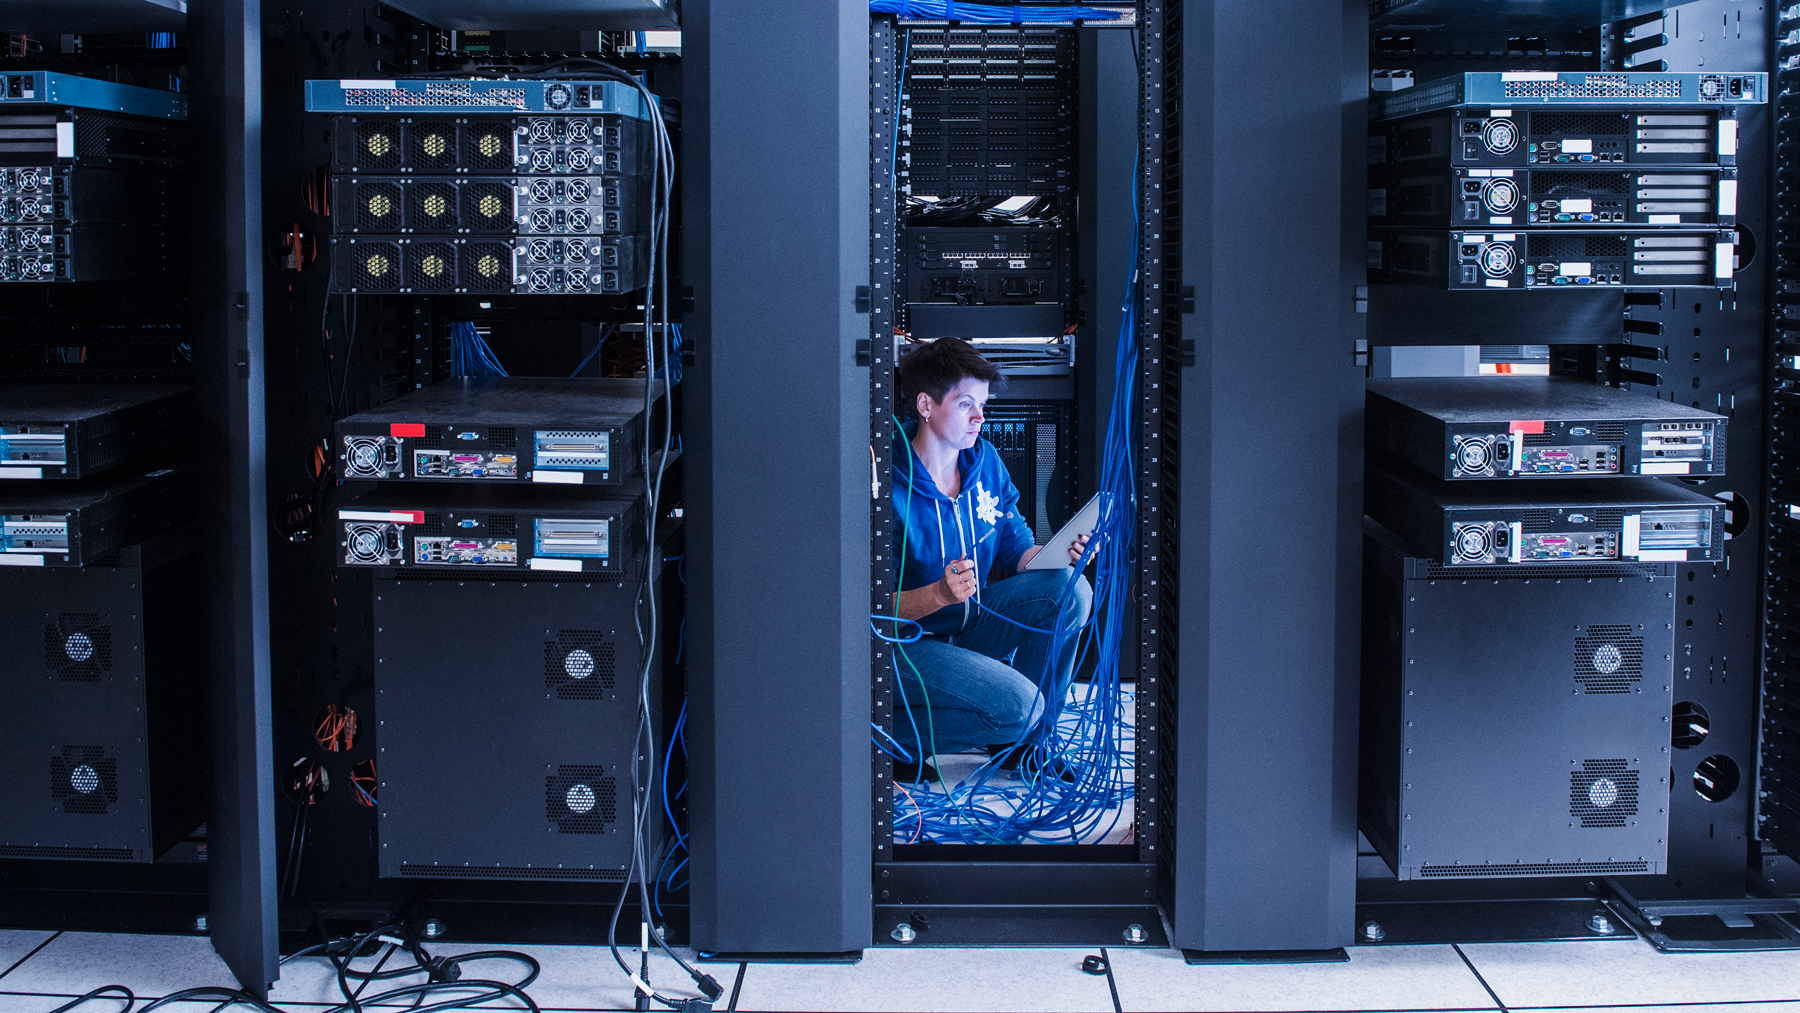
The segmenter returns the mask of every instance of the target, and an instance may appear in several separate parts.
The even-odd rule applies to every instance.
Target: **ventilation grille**
[[[1654,79],[1634,84],[1624,75],[1589,75],[1582,84],[1562,81],[1509,81],[1504,84],[1505,98],[1623,99],[1640,98],[1681,98],[1680,79]]]
[[[454,185],[447,183],[420,181],[412,184],[408,198],[409,226],[414,229],[433,231],[454,230],[457,226],[457,219],[459,198]]]
[[[487,528],[490,535],[494,537],[513,537],[516,533],[516,515],[495,514],[489,516],[487,520]]]
[[[478,231],[508,231],[512,228],[513,194],[510,188],[503,184],[483,182],[468,185],[463,188],[462,223],[469,228]]]
[[[510,171],[513,164],[512,129],[509,121],[474,122],[468,129],[466,134],[467,160],[476,170],[489,171]]]
[[[1594,428],[1597,439],[1603,443],[1624,443],[1625,427],[1624,422],[1611,421],[1597,423]]]
[[[1552,445],[1554,441],[1553,433],[1527,433],[1522,435],[1522,445],[1527,446],[1545,446]]]
[[[1536,137],[1625,135],[1628,131],[1628,123],[1625,115],[1614,113],[1559,112],[1536,112],[1531,115],[1530,136]]]
[[[365,121],[357,124],[356,131],[357,140],[355,162],[356,167],[364,169],[387,170],[399,169],[402,161],[402,152],[399,123],[395,121]]]
[[[427,170],[449,170],[456,168],[457,150],[457,130],[454,122],[440,121],[422,121],[413,123],[410,130],[409,146],[412,168]]]
[[[544,671],[546,688],[553,688],[560,699],[605,699],[616,683],[616,647],[599,631],[561,630],[554,641],[546,641],[544,647]]]
[[[1629,761],[1623,759],[1583,760],[1581,770],[1570,773],[1570,816],[1578,819],[1583,827],[1624,827],[1637,815],[1639,795],[1639,772],[1629,769]]]
[[[1631,636],[1631,626],[1608,626],[1590,625],[1574,639],[1574,678],[1587,694],[1621,694],[1630,692],[1642,678],[1644,642],[1642,636]]]
[[[444,516],[440,513],[426,512],[422,514],[422,521],[415,526],[415,534],[427,536],[441,535],[443,531]]]
[[[1531,174],[1530,189],[1531,195],[1556,198],[1561,196],[1600,193],[1626,194],[1630,188],[1629,174],[1610,172],[1575,172],[1535,171]]]
[[[1419,878],[1472,878],[1550,876],[1607,875],[1650,872],[1648,861],[1635,861],[1611,862],[1532,863],[1481,865],[1422,865],[1419,870]]]
[[[372,232],[395,232],[401,229],[403,196],[399,184],[390,182],[363,183],[355,188],[356,219],[359,229]]]
[[[544,880],[622,882],[626,877],[624,869],[582,869],[496,866],[484,867],[401,864],[398,874],[401,878],[438,878],[516,880]]]
[[[399,288],[399,246],[394,243],[359,243],[349,248],[355,264],[353,274],[355,287],[362,291],[389,291]]]
[[[407,267],[408,285],[414,290],[423,292],[448,291],[455,286],[455,250],[450,243],[417,243],[410,248]]]
[[[424,436],[417,439],[416,447],[424,449],[442,449],[445,445],[446,430],[444,426],[438,425],[426,425],[424,429]]]
[[[464,262],[464,287],[483,290],[510,286],[512,282],[512,249],[504,243],[470,243]]]
[[[516,429],[512,427],[490,427],[488,431],[488,443],[491,448],[501,449],[515,447],[517,438]]]
[[[524,88],[493,87],[478,94],[467,84],[435,83],[420,91],[395,88],[346,88],[344,92],[346,106],[397,107],[401,106],[416,107],[483,106],[498,109],[524,109],[526,104]]]
[[[1462,566],[1452,567],[1432,564],[1426,568],[1425,578],[1430,580],[1509,579],[1549,579],[1572,580],[1597,579],[1641,579],[1657,575],[1659,569],[1653,564],[1599,564],[1589,565],[1573,564],[1546,566],[1512,565],[1486,567]]]
[[[101,624],[99,615],[90,613],[61,613],[54,624],[45,624],[44,641],[46,664],[62,681],[97,682],[112,666],[110,626]]]
[[[1553,529],[1556,519],[1556,513],[1549,511],[1532,510],[1524,512],[1521,529],[1525,532],[1546,532]]]
[[[605,768],[597,765],[559,765],[553,775],[546,777],[546,817],[562,833],[597,834],[606,833],[608,824],[615,819],[617,807],[616,780],[605,773]]]
[[[1627,243],[1625,239],[1615,236],[1583,236],[1584,253],[1589,258],[1623,258],[1627,251]]]
[[[127,862],[137,862],[137,854],[133,848],[119,848],[48,846],[0,845],[0,858],[9,858]]]
[[[50,758],[50,788],[52,797],[62,803],[65,813],[105,815],[118,800],[117,759],[108,755],[109,750],[99,746],[64,746]]]

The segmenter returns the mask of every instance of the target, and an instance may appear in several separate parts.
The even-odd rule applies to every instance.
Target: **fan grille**
[[[513,163],[512,146],[512,128],[505,120],[473,123],[466,132],[468,162],[478,171],[510,171]]]
[[[366,121],[358,124],[356,130],[357,141],[355,163],[358,168],[388,170],[400,168],[402,158],[399,124],[394,121]]]
[[[354,259],[356,288],[361,291],[391,291],[399,288],[400,272],[400,257],[398,243],[358,243],[351,247],[351,254]]]
[[[500,183],[480,182],[467,185],[463,189],[463,222],[471,229],[481,231],[508,231],[512,228],[513,194],[510,187]]]
[[[1574,638],[1574,678],[1586,694],[1621,694],[1631,692],[1635,683],[1642,680],[1644,638],[1630,635],[1632,627],[1619,625],[1591,625]]]
[[[445,170],[454,168],[457,158],[456,126],[453,122],[439,121],[423,121],[412,124],[409,148],[413,167],[417,169]]]
[[[455,279],[455,249],[450,243],[415,243],[408,249],[408,283],[411,288],[422,291],[447,291],[453,288]]]
[[[554,774],[546,777],[546,817],[562,833],[598,834],[607,832],[607,825],[614,820],[617,810],[616,780],[605,773],[605,768],[597,765],[558,765]]]
[[[409,199],[410,221],[411,228],[434,231],[446,231],[456,229],[459,198],[456,187],[450,183],[432,182],[415,182],[411,187]]]
[[[599,631],[561,630],[554,641],[546,641],[544,647],[545,687],[554,689],[560,699],[605,699],[616,683],[616,647],[605,635]]]
[[[44,641],[46,664],[63,681],[97,682],[112,667],[110,626],[100,625],[100,615],[91,613],[60,613],[55,622],[44,625]]]
[[[467,250],[464,262],[464,276],[465,286],[473,291],[488,292],[510,289],[512,274],[512,255],[510,247],[504,243],[471,243]]]
[[[65,813],[105,815],[118,800],[117,759],[109,756],[107,748],[98,746],[64,746],[50,756],[50,789],[53,798],[62,803]]]
[[[373,232],[397,232],[401,226],[402,196],[400,185],[391,181],[359,184],[355,189],[357,222],[360,229]]]
[[[1570,772],[1570,813],[1584,827],[1624,827],[1638,814],[1639,772],[1629,769],[1629,760],[1622,759],[1592,759],[1582,761],[1581,770]]]

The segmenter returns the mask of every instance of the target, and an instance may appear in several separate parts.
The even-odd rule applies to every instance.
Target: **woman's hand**
[[[943,608],[960,603],[973,596],[978,589],[978,583],[974,565],[968,558],[961,558],[945,567],[944,576],[934,587],[940,597]]]
[[[1085,551],[1090,539],[1088,535],[1080,535],[1069,545],[1068,554],[1071,566],[1079,565],[1082,556]]]

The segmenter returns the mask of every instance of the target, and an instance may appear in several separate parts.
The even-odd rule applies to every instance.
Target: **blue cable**
[[[869,618],[872,632],[879,639],[892,644],[904,644],[918,642],[924,635],[924,630],[920,624],[912,620],[904,619],[897,616],[889,616],[877,614],[871,614]],[[900,638],[896,629],[896,635],[891,637],[883,633],[876,625],[877,621],[909,625],[917,631],[909,637]]]

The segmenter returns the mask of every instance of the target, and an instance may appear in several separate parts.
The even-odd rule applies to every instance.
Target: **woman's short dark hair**
[[[897,388],[906,411],[917,418],[917,393],[926,392],[934,402],[939,402],[966,377],[988,382],[992,394],[1004,389],[1005,378],[997,366],[973,349],[964,338],[943,337],[917,347],[899,361],[897,373]]]

